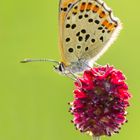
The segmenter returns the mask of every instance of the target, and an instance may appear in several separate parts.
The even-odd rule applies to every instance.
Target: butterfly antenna
[[[36,62],[52,62],[58,64],[59,64],[59,62],[55,60],[49,59],[43,58],[45,59],[33,59],[27,58],[29,59],[25,59],[19,62],[23,63]]]

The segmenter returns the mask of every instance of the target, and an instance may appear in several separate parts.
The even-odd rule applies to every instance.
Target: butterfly
[[[61,61],[59,62],[53,60],[45,59],[26,59],[21,62],[43,61],[48,61],[53,62],[58,64],[59,65],[55,66],[55,70],[65,75],[72,74],[80,73],[92,66],[100,57],[109,48],[116,38],[119,33],[121,29],[121,23],[119,19],[113,15],[112,10],[101,0],[60,0],[59,3],[59,46],[61,54]]]

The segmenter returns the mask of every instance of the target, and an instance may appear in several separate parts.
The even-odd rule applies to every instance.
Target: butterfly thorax
[[[71,73],[75,74],[76,72],[77,74],[83,72],[84,70],[89,68],[88,63],[86,61],[80,60],[79,61],[73,62],[70,63],[70,65],[66,65],[62,62],[60,62],[60,64],[56,67],[55,68],[55,69],[58,73],[66,75]]]
[[[73,62],[72,61],[70,65],[65,67],[66,70],[68,70],[73,73],[80,73],[84,71],[85,69],[89,68],[88,63],[86,61],[78,60],[80,61]]]

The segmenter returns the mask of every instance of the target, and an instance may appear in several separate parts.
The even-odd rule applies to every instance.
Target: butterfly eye
[[[62,72],[62,66],[60,64],[58,69],[60,69],[58,70]]]
[[[58,67],[58,69],[61,73],[62,72],[65,70],[64,65],[63,63],[60,63]]]

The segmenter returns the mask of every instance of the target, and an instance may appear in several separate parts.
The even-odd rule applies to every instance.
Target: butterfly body
[[[89,67],[87,66],[92,66],[95,62],[109,47],[113,42],[115,39],[121,28],[121,25],[119,19],[113,16],[112,11],[111,9],[107,7],[105,3],[101,0],[60,0],[59,11],[59,44],[61,55],[61,63],[63,63],[64,68],[66,71],[68,70],[74,73],[82,72],[83,71]]]
[[[121,24],[119,19],[113,15],[112,10],[101,0],[60,0],[59,5],[59,47],[61,55],[61,61],[59,62],[54,60],[44,59],[26,59],[20,62],[23,62],[21,63],[40,61],[46,61],[53,62],[57,64],[57,66],[54,66],[56,71],[64,75],[68,76],[72,74],[72,75],[80,73],[89,68],[92,67],[100,56],[104,54],[105,51],[109,48],[116,38],[119,33],[121,29]]]
[[[89,67],[89,65],[86,61],[84,62],[83,60],[79,60],[75,62],[71,62],[71,64],[67,66],[62,62],[59,63],[59,65],[55,66],[55,70],[59,73],[63,75],[79,74],[80,73],[86,69],[90,68]]]

